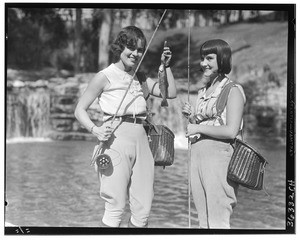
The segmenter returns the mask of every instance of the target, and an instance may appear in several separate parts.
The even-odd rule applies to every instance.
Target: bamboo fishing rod
[[[145,56],[152,41],[163,19],[163,18],[167,11],[167,9],[165,9],[154,31],[148,43],[144,53],[143,54],[136,68],[128,86],[123,96],[113,117],[111,121],[111,127],[115,119],[116,118],[120,108],[128,92],[136,74]],[[90,165],[93,166],[96,160],[96,156],[99,152],[100,150],[103,146],[104,142],[102,141],[101,140],[96,151],[93,157],[92,158]],[[105,154],[100,154],[105,157],[102,158],[107,158],[109,157]]]
[[[122,99],[112,119],[111,124],[113,123],[122,104],[128,92],[136,74],[143,60],[154,37],[160,25],[165,14],[167,10],[168,9],[165,9],[160,19],[156,28],[151,37],[143,55],[142,55],[141,59],[138,64],[135,70],[130,82]]]
[[[191,227],[191,140],[189,136],[188,138],[188,225],[190,229]],[[189,9],[188,22],[189,25],[188,30],[188,101],[190,104],[190,46],[191,36],[190,17],[190,13],[191,11]]]

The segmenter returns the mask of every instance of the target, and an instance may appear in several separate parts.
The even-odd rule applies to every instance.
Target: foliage
[[[51,60],[50,58],[52,51],[66,47],[68,37],[65,25],[60,16],[55,9],[49,8],[28,8],[16,9],[8,8],[8,18],[7,37],[8,35],[7,48],[8,52],[7,61],[9,65],[24,69],[34,69],[49,65]]]
[[[76,24],[74,22],[75,10],[70,8],[27,8],[22,5],[23,8],[7,8],[7,65],[12,68],[25,69],[41,69],[45,67],[52,67],[58,70],[62,69],[73,70],[76,64],[81,59],[79,72],[93,72],[98,71],[99,33],[105,9],[91,9],[91,14],[89,18],[82,18],[81,35],[75,35]],[[143,68],[150,72],[150,75],[155,76],[156,72],[151,69],[156,69],[158,64],[162,45],[164,40],[167,39],[173,50],[174,54],[173,58],[174,74],[178,77],[185,77],[187,74],[186,58],[181,57],[187,55],[187,30],[189,22],[188,20],[189,14],[194,20],[191,27],[205,33],[201,35],[201,41],[211,36],[205,32],[208,26],[218,33],[222,33],[223,29],[232,23],[242,22],[246,20],[242,11],[232,10],[212,10],[202,9],[189,11],[187,10],[169,9],[162,22],[156,35],[151,47],[143,65]],[[152,33],[165,9],[113,9],[112,14],[114,23],[112,31],[114,33],[126,24],[135,24],[141,27],[148,35]],[[255,21],[286,20],[288,16],[283,12],[275,12],[273,17],[264,18],[259,15],[259,11],[253,11],[252,16]],[[198,59],[197,51],[192,50],[190,67],[193,82],[200,76],[198,61],[193,59]],[[191,49],[197,49],[199,46],[199,38],[192,35]],[[80,36],[81,40],[80,49],[77,49],[76,39]],[[231,17],[237,14],[240,15],[233,21]],[[141,19],[144,15],[144,27],[143,29]],[[108,45],[105,49],[109,50]]]

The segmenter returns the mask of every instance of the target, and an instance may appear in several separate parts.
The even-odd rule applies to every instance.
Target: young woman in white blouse
[[[147,136],[142,123],[146,116],[146,101],[143,95],[142,87],[136,75],[125,98],[118,112],[117,117],[112,126],[110,121],[115,113],[129,85],[138,64],[146,48],[146,39],[142,31],[138,28],[134,26],[129,26],[121,30],[110,47],[114,57],[113,63],[96,74],[89,84],[86,90],[80,99],[75,111],[75,115],[79,122],[102,142],[104,143],[104,153],[111,157],[112,163],[107,169],[98,169],[100,184],[100,196],[105,202],[105,209],[102,221],[102,226],[115,227],[119,227],[121,222],[127,200],[128,199],[131,212],[128,227],[147,227],[153,197],[154,169],[154,162],[152,154],[150,150]],[[165,65],[168,84],[168,94],[167,98],[176,98],[176,89],[172,72],[170,68],[171,52],[169,47],[165,47],[160,61]],[[87,110],[97,97],[101,108],[104,113],[104,122],[102,126],[96,126],[90,119],[88,115]],[[161,97],[161,93],[159,88],[159,84],[150,78],[144,78],[149,94],[157,97]]]

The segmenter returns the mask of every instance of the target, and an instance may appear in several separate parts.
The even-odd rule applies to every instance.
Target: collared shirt
[[[206,93],[207,89],[203,88],[198,91],[198,95],[196,103],[196,114],[197,122],[201,122],[198,124],[209,125],[218,126],[222,125],[218,122],[217,115],[216,105],[217,99],[221,92],[224,86],[230,82],[230,81],[226,76],[218,85],[214,91],[211,94],[207,95]],[[226,124],[226,108],[225,108],[221,115],[222,121],[223,119],[224,124]],[[236,84],[234,85],[239,88],[244,98],[244,102],[245,104],[246,98],[243,89],[240,85]],[[241,123],[240,129],[242,129],[243,125],[243,120]]]

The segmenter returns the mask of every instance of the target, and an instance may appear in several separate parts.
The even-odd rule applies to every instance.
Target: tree
[[[80,71],[81,51],[82,43],[81,31],[82,27],[81,19],[82,15],[82,9],[80,8],[76,8],[76,17],[75,34],[75,65],[74,69],[75,73],[81,72]]]
[[[231,10],[225,10],[224,13],[225,17],[224,24],[229,24],[230,23],[230,19],[232,12]]]
[[[243,11],[242,10],[238,10],[238,20],[236,21],[240,22],[244,21]]]
[[[138,12],[141,10],[137,9],[131,9],[131,19],[130,23],[131,25],[135,25]]]
[[[68,38],[64,22],[61,17],[57,12],[57,9],[51,8],[18,8],[14,9],[8,9],[7,33],[9,41],[8,42],[8,66],[18,67],[22,69],[39,69],[43,67],[51,65],[50,60],[56,49],[57,50],[66,47]]]
[[[99,42],[98,61],[98,66],[101,70],[102,69],[108,66],[109,62],[109,43],[113,22],[112,16],[113,14],[113,10],[111,9],[101,9],[103,10],[99,10],[101,15],[101,22],[99,32]]]
[[[197,10],[194,10],[196,11],[192,11],[194,12],[194,16],[195,20],[194,25],[196,27],[200,27],[200,17],[201,11]]]

